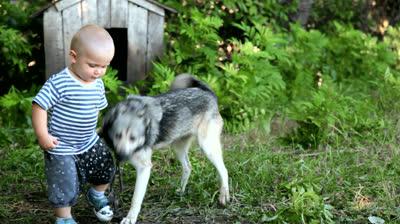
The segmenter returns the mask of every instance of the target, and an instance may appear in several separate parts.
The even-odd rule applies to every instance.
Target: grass
[[[180,167],[170,150],[155,151],[153,158],[153,171],[139,218],[139,223],[317,223],[369,223],[368,217],[373,216],[381,218],[388,223],[400,223],[399,194],[400,152],[397,144],[385,142],[357,144],[359,146],[338,148],[327,146],[318,150],[301,150],[282,146],[272,138],[262,139],[249,135],[239,135],[224,137],[225,147],[225,162],[230,175],[231,203],[224,208],[217,204],[218,192],[217,172],[196,147],[190,152],[193,169],[185,195],[181,196],[176,191],[179,185]],[[53,223],[52,210],[47,201],[42,152],[34,143],[33,133],[29,132],[18,133],[25,138],[12,139],[0,149],[0,223]],[[124,186],[122,193],[118,191],[123,215],[127,213],[132,195],[135,178],[135,171],[128,163],[122,166]],[[74,215],[80,223],[97,223],[82,195],[78,204],[73,210]]]

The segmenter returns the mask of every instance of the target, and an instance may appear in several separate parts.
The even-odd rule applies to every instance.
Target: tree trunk
[[[308,20],[312,7],[314,0],[299,0],[299,4],[297,12],[293,19],[298,22],[304,27],[307,24]]]

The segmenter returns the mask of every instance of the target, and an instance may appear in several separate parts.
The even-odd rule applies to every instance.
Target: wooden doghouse
[[[130,83],[134,81],[144,79],[147,73],[151,68],[151,62],[157,57],[162,55],[163,46],[164,19],[166,11],[175,12],[175,10],[152,0],[61,0],[53,1],[34,15],[43,14],[43,24],[45,56],[46,78],[53,74],[58,72],[69,64],[69,58],[70,42],[75,32],[83,26],[87,24],[96,24],[103,27],[109,31],[114,40],[116,47],[116,54],[110,65],[120,71],[119,77]]]

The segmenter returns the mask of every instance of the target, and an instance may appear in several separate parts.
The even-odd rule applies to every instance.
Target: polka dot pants
[[[80,192],[81,185],[82,185],[88,182],[94,185],[98,185],[110,183],[112,181],[115,171],[115,167],[111,153],[108,148],[100,138],[93,147],[84,153],[77,155],[55,155],[44,152],[45,162],[45,169],[48,187],[48,195],[50,203],[55,207],[67,207],[75,205]]]

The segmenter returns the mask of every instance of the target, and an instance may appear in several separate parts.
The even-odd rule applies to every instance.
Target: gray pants
[[[115,167],[112,156],[108,148],[100,138],[91,149],[79,155],[54,155],[46,152],[44,153],[45,163],[45,171],[47,179],[48,191],[48,198],[53,207],[57,208],[74,206],[76,204],[80,191],[81,186],[87,182],[96,185],[108,184],[112,181],[115,171]]]

